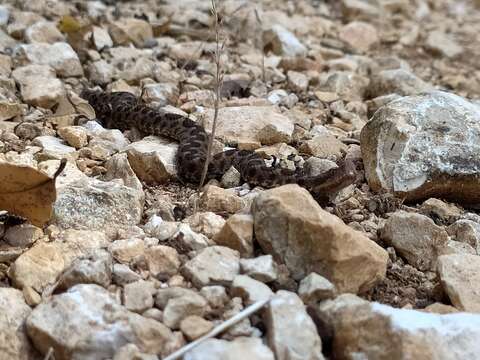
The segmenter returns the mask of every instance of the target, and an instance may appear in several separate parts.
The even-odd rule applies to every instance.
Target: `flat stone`
[[[480,195],[478,177],[480,173],[480,162],[478,157],[480,138],[480,107],[459,96],[445,92],[435,91],[421,95],[405,97],[389,103],[377,111],[361,132],[361,147],[366,173],[366,177],[370,187],[375,191],[385,191],[392,192],[407,200],[418,200],[432,197],[443,198],[462,203],[473,204],[480,202]]]
[[[233,214],[241,210],[246,206],[246,202],[233,191],[228,189],[224,189],[217,186],[211,185],[207,185],[203,190],[202,194],[200,198],[200,206],[203,211],[208,211],[216,213],[220,213],[225,212]]]
[[[214,326],[212,322],[204,319],[201,317],[194,315],[185,318],[181,321],[180,325],[180,329],[189,341],[192,341],[206,334],[213,329]]]

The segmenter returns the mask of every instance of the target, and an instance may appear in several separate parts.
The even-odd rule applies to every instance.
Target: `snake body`
[[[196,183],[200,181],[203,168],[206,161],[209,137],[203,127],[186,117],[178,114],[162,112],[152,108],[141,102],[132,94],[127,92],[116,92],[110,93],[101,91],[85,89],[80,95],[94,108],[97,118],[106,128],[116,128],[124,131],[132,128],[136,128],[146,135],[166,136],[180,142],[177,154],[177,170],[180,177],[189,182]],[[218,153],[212,157],[207,173],[207,179],[218,179],[232,166],[239,171],[242,179],[252,185],[257,185],[269,188],[295,182],[313,192],[331,192],[336,191],[352,183],[355,178],[355,165],[349,161],[345,161],[338,167],[316,176],[308,176],[301,170],[292,170],[281,168],[277,166],[267,166],[263,158],[255,151],[233,149]]]

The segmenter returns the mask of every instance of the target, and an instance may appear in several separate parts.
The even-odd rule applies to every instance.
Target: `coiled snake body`
[[[177,168],[178,174],[182,179],[194,183],[199,183],[207,155],[207,150],[209,137],[204,128],[188,118],[177,114],[160,112],[140,102],[133,94],[126,92],[117,92],[111,93],[85,89],[80,95],[94,108],[97,118],[105,127],[123,130],[135,128],[147,135],[167,136],[180,142],[177,154]],[[219,178],[232,166],[238,170],[243,180],[252,185],[259,185],[268,188],[290,183],[296,183],[315,193],[322,192],[334,192],[352,183],[355,178],[355,168],[353,162],[345,161],[338,167],[316,176],[308,176],[301,170],[291,170],[273,166],[267,166],[261,156],[253,151],[232,149],[216,154],[212,157],[207,174],[207,179]]]

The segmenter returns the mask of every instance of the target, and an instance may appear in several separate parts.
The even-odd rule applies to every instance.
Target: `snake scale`
[[[186,117],[178,114],[161,112],[148,106],[137,99],[133,94],[126,92],[116,92],[110,93],[97,90],[84,89],[80,95],[94,108],[98,120],[107,128],[116,128],[122,131],[135,128],[146,135],[166,136],[179,142],[179,148],[177,154],[177,169],[179,177],[189,182],[196,183],[200,181],[203,168],[206,160],[209,137],[203,127]],[[207,179],[218,179],[232,166],[238,170],[243,180],[252,185],[257,185],[269,188],[290,183],[296,183],[314,193],[329,193],[334,192],[352,183],[355,179],[355,167],[352,161],[343,161],[338,168],[334,168],[316,176],[309,176],[302,170],[292,170],[274,166],[267,166],[263,158],[255,151],[231,149],[214,155],[211,160],[207,174]]]

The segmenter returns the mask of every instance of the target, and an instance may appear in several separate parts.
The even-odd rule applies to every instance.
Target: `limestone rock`
[[[153,136],[148,136],[142,140],[129,145],[126,150],[129,162],[136,175],[143,181],[151,183],[164,183],[176,175],[176,155],[179,144]]]
[[[23,114],[23,109],[21,105],[22,104],[6,101],[0,101],[0,121],[7,120]]]
[[[42,136],[36,137],[32,143],[34,145],[39,146],[44,150],[42,150],[46,157],[59,160],[65,157],[76,158],[75,149],[74,148],[65,144],[66,143],[57,137],[45,135],[46,136]]]
[[[23,224],[9,227],[6,231],[4,235],[4,239],[9,245],[19,247],[26,247],[31,245],[41,238],[44,235],[42,230],[39,228],[30,224]]]
[[[313,304],[330,298],[334,298],[336,294],[336,290],[334,285],[329,281],[325,278],[315,273],[311,273],[303,279],[302,279],[299,285],[298,291],[298,295],[301,297],[305,304]]]
[[[480,279],[480,257],[477,255],[461,254],[452,254],[439,257],[438,262],[438,273],[443,287],[454,306],[461,311],[473,312],[480,313],[480,293],[476,285]]]
[[[161,245],[155,245],[157,246],[152,246],[146,249],[145,253],[145,257],[150,273],[154,276],[158,278],[162,278],[172,276],[178,273],[180,266],[180,261],[178,253],[173,247]]]
[[[65,40],[64,36],[58,29],[54,22],[46,21],[40,21],[28,27],[25,31],[25,38],[28,43],[47,43],[52,44],[56,42],[61,42]]]
[[[368,23],[359,21],[355,21],[348,24],[341,28],[339,35],[339,39],[343,41],[356,51],[362,52],[366,52],[372,47],[379,42],[379,37],[377,31],[374,26],[373,26]]]
[[[301,56],[305,56],[307,51],[306,47],[299,41],[295,35],[280,25],[275,25],[263,33],[263,42],[266,47],[271,49],[275,54],[284,56],[289,57]]]
[[[291,272],[294,279],[301,279],[311,272],[315,272],[325,277],[333,283],[340,292],[361,292],[370,288],[379,280],[385,276],[388,255],[385,251],[362,234],[345,225],[340,219],[324,211],[306,190],[296,185],[286,185],[262,193],[255,198],[252,205],[252,211],[254,216],[255,234],[257,240],[264,251],[272,255],[277,262],[285,264]]]
[[[248,214],[235,214],[230,216],[221,230],[214,238],[214,242],[218,245],[225,246],[238,251],[242,257],[251,257],[253,254],[253,217]]]
[[[16,68],[12,73],[13,79],[20,85],[20,89],[23,100],[28,104],[45,108],[50,108],[57,104],[61,98],[65,96],[65,89],[63,84],[60,80],[56,78],[54,69],[52,67],[44,65],[29,65]]]
[[[124,239],[113,241],[109,246],[108,250],[118,262],[127,264],[132,261],[135,257],[143,255],[145,251],[145,245],[142,239],[133,238],[131,239]]]
[[[319,158],[329,158],[334,157],[337,159],[341,159],[343,155],[347,150],[347,146],[335,137],[329,134],[324,134],[315,136],[310,140],[307,140],[300,148],[301,151]]]
[[[361,133],[361,146],[368,184],[375,191],[386,190],[397,194],[409,200],[437,197],[470,204],[478,203],[480,199],[478,176],[480,172],[480,161],[477,156],[480,130],[478,119],[480,115],[480,107],[456,95],[444,92],[436,91],[421,95],[405,97],[389,103],[377,111],[371,120],[366,124]]]
[[[423,215],[399,211],[390,216],[386,222],[381,234],[381,238],[389,245],[394,247],[396,251],[408,261],[412,265],[421,270],[435,270],[438,256],[446,253],[446,247],[449,237],[447,233],[442,227],[438,226],[429,218]]]
[[[239,252],[223,246],[212,246],[200,251],[199,254],[189,261],[184,265],[182,271],[188,279],[192,281],[195,286],[200,287],[208,285],[230,285],[234,278],[239,272]]]
[[[155,289],[153,284],[154,283],[142,280],[137,281],[129,283],[124,286],[123,298],[124,306],[129,310],[134,312],[141,313],[153,307],[154,303],[153,295],[155,291]]]
[[[201,317],[205,314],[207,302],[202,296],[192,291],[186,292],[182,295],[174,297],[168,300],[163,310],[163,323],[172,329],[178,329],[182,320],[190,316],[196,315]],[[157,306],[158,304],[158,292],[157,294]]]
[[[146,41],[153,38],[153,32],[152,27],[149,22],[141,19],[131,18],[125,18],[127,19],[122,19],[111,24],[110,29],[110,33],[114,41],[118,45],[126,45],[131,42],[137,47],[143,47]]]
[[[56,72],[58,76],[65,77],[83,76],[83,70],[77,54],[67,42],[57,42],[52,44],[40,43],[20,45],[18,48],[15,56],[21,65],[27,65],[31,64],[51,66]]]
[[[301,300],[295,293],[289,292],[281,289],[270,302],[265,312],[265,319],[267,330],[267,340],[270,347],[275,354],[275,358],[279,360],[323,360],[321,340],[313,321],[307,313]]]
[[[240,106],[236,107],[225,107],[219,109],[217,127],[215,136],[223,142],[228,144],[249,143],[260,143],[269,145],[281,142],[290,142],[292,138],[294,126],[290,119],[276,111],[274,107],[260,106]],[[205,112],[205,114],[202,125],[209,131],[212,125],[214,112],[212,108]]]
[[[217,186],[211,185],[207,185],[202,193],[200,200],[200,206],[202,210],[217,213],[227,212],[228,213],[235,213],[241,210],[246,206],[246,202],[241,198],[232,190],[224,189]]]
[[[272,255],[264,255],[255,258],[249,259],[240,259],[240,264],[241,272],[247,275],[256,280],[266,283],[276,280],[278,276],[277,265],[273,259]]]
[[[479,254],[480,248],[480,223],[471,220],[465,219],[461,219],[450,225],[447,229],[447,233],[451,236],[458,242],[470,245],[474,249],[477,254]]]
[[[462,54],[464,50],[451,36],[439,30],[435,30],[430,32],[426,40],[426,47],[434,53],[450,58],[455,58]]]
[[[287,78],[289,86],[293,91],[302,92],[307,90],[309,84],[309,80],[308,76],[300,72],[290,70],[290,71],[287,72]]]
[[[333,338],[332,347],[332,356],[336,358],[349,359],[389,359],[393,358],[406,359],[437,359],[441,360],[460,359],[476,359],[479,350],[477,340],[480,330],[480,316],[472,314],[463,313],[442,315],[426,313],[413,310],[396,309],[389,306],[376,303],[371,303],[349,294],[344,294],[335,299],[322,302],[318,310],[318,315],[321,320],[325,331],[328,331]]]
[[[79,149],[87,145],[88,139],[87,132],[84,127],[76,126],[67,126],[57,130],[59,136],[64,140],[71,146],[77,149]]]
[[[405,96],[412,95],[416,95],[424,92],[433,90],[433,86],[427,83],[410,71],[402,68],[396,69],[387,69],[379,72],[373,76],[371,86],[369,89],[369,93],[371,97],[377,97],[385,95],[394,94]]]
[[[186,336],[188,340],[192,341],[204,335],[213,329],[213,323],[198,316],[193,315],[185,318],[181,321],[180,326],[182,333]]]
[[[215,237],[221,230],[225,223],[223,217],[212,212],[197,212],[194,214],[186,218],[185,221],[189,224],[191,229],[196,232],[204,235],[210,239]]]
[[[25,302],[22,292],[16,289],[5,287],[0,287],[0,351],[2,359],[23,360],[28,360],[34,358],[35,354],[31,346],[25,331],[25,320],[32,310]]]
[[[245,359],[254,360],[274,360],[275,358],[272,352],[259,338],[239,337],[230,342],[229,341],[213,338],[206,340],[190,351],[184,356],[184,360],[201,360],[205,359],[214,360],[241,360]]]
[[[322,90],[324,91],[336,93],[342,99],[346,101],[362,101],[365,93],[370,82],[368,78],[346,71],[336,71],[328,74],[325,80],[321,84]]]
[[[231,295],[241,297],[246,305],[250,305],[258,301],[268,300],[273,296],[273,292],[267,285],[246,275],[237,275],[234,279],[232,283],[231,290]]]
[[[65,293],[53,296],[49,301],[42,303],[35,308],[27,319],[27,331],[35,346],[42,354],[46,354],[51,346],[54,351],[55,358],[61,360],[72,359],[97,359],[112,358],[117,349],[128,343],[134,343],[142,352],[153,353],[163,353],[173,339],[171,331],[162,324],[154,320],[145,318],[129,311],[115,301],[110,293],[97,285],[84,284],[75,286]]]

